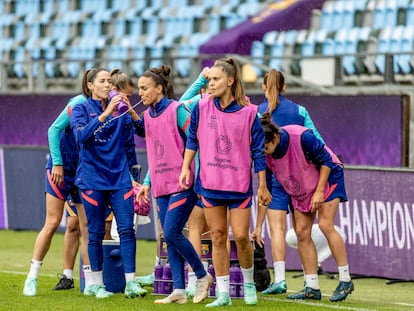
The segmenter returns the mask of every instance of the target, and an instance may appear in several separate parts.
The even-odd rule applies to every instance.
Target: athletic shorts
[[[65,201],[65,209],[66,217],[77,217],[78,215],[76,205],[72,200],[69,200]]]
[[[212,207],[215,206],[227,206],[229,210],[230,209],[239,208],[239,209],[250,208],[252,204],[252,196],[250,196],[245,199],[216,199],[201,197],[201,207],[206,208]]]
[[[68,183],[66,179],[65,180],[65,184],[63,187],[56,185],[52,182],[51,177],[50,170],[48,169],[46,170],[45,183],[45,192],[48,193],[57,198],[65,201],[71,199],[73,202],[77,204],[82,203],[78,190],[78,188],[72,183]]]
[[[202,203],[201,197],[198,196],[197,202],[196,202],[195,206],[203,207],[201,206],[203,206]]]
[[[78,215],[76,204],[70,199],[66,201],[65,202],[65,209],[66,217],[77,217]],[[112,221],[113,217],[113,213],[112,208],[108,205],[107,209],[106,210],[106,214],[105,221]]]
[[[339,198],[340,202],[344,202],[348,200],[346,192],[345,184],[344,175],[343,169],[341,167],[337,166],[331,170],[331,172],[328,178],[329,189],[328,194],[324,197],[324,202],[328,202],[334,200],[332,199]]]
[[[327,194],[324,198],[324,202],[328,202],[333,200],[337,198],[339,198],[340,202],[344,202],[348,200],[346,192],[344,176],[342,168],[338,166],[337,168],[333,168],[328,178],[329,189]],[[293,211],[293,206],[289,208]]]
[[[291,200],[290,196],[284,189],[274,176],[272,178],[272,184],[270,192],[271,192],[272,198],[271,202],[268,206],[269,209],[274,210],[279,210],[289,212],[289,208],[291,205]]]

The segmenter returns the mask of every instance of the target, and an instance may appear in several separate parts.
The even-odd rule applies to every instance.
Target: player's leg
[[[88,238],[88,245],[86,254],[89,254],[90,272],[90,285],[85,287],[83,294],[89,296],[94,296],[98,298],[105,298],[109,297],[113,294],[106,291],[103,279],[103,250],[102,243],[105,233],[105,216],[107,197],[109,196],[108,192],[95,190],[93,191],[79,191],[82,197],[82,201],[87,218]],[[78,213],[78,214],[80,218],[80,213]],[[85,286],[86,284],[86,278],[85,280]],[[79,220],[81,223],[81,218]]]
[[[254,264],[253,247],[250,241],[249,231],[251,210],[250,208],[251,204],[251,196],[249,198],[235,206],[231,205],[229,206],[230,210],[230,222],[234,239],[237,247],[237,253],[241,270],[243,276],[244,302],[249,305],[253,305],[257,304],[257,296],[254,278]]]
[[[193,209],[191,213],[187,223],[188,231],[188,238],[200,258],[201,258],[201,252],[202,242],[201,244],[202,234],[207,231],[208,231],[204,215],[204,209],[197,204]],[[190,266],[188,269],[188,283],[186,289],[186,293],[188,297],[193,297],[196,289],[196,282],[197,278],[194,272]],[[204,261],[203,260],[203,264],[206,271],[208,270],[208,262]]]
[[[301,260],[304,272],[305,286],[304,290],[288,296],[288,299],[312,299],[321,300],[321,295],[318,277],[318,271],[316,247],[311,237],[312,226],[314,221],[315,214],[305,213],[296,210],[294,211],[295,223],[295,228],[298,244],[298,250]]]
[[[324,203],[318,212],[318,221],[320,229],[328,241],[329,247],[338,267],[339,277],[339,283],[336,289],[330,299],[331,301],[335,302],[344,300],[355,288],[351,279],[348,263],[347,255],[344,240],[334,226],[334,220],[339,204],[339,198],[335,199]]]
[[[60,279],[58,283],[54,288],[54,290],[65,290],[74,288],[73,274],[73,270],[75,262],[79,247],[79,240],[80,236],[79,223],[75,204],[71,202],[65,201],[66,219],[66,227],[64,239],[63,269],[63,274],[60,275]]]
[[[46,192],[46,217],[45,222],[35,241],[32,259],[31,262],[30,270],[24,285],[23,294],[27,296],[35,296],[37,291],[37,280],[40,268],[49,249],[54,235],[61,221],[63,213],[64,204],[64,200],[56,197]]]
[[[120,188],[122,189],[112,191],[110,197],[110,202],[117,224],[117,229],[120,239],[120,250],[124,271],[126,284],[124,293],[125,297],[130,298],[138,296],[144,296],[147,292],[147,290],[143,289],[139,284],[135,282],[136,260],[136,241],[134,225],[133,221],[134,217],[134,212],[132,191],[127,188]]]
[[[229,279],[229,259],[228,236],[228,211],[227,206],[221,205],[217,205],[221,203],[209,199],[203,198],[203,203],[206,221],[209,228],[212,241],[212,256],[216,279],[216,299],[212,303],[205,305],[208,307],[216,307],[230,305],[232,304],[230,296]]]
[[[271,246],[273,262],[274,274],[274,281],[267,289],[262,292],[264,294],[279,294],[286,293],[287,289],[285,273],[286,245],[285,241],[286,221],[286,211],[279,210],[267,209],[267,215],[268,223],[270,227],[271,239]]]

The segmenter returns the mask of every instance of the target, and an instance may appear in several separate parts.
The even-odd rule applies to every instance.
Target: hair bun
[[[169,66],[163,65],[161,66],[161,70],[165,76],[169,76],[171,72],[171,68]]]
[[[261,122],[263,125],[267,125],[271,123],[272,122],[270,113],[268,112],[266,112],[262,115]]]

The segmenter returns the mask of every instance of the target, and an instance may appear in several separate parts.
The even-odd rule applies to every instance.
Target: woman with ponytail
[[[109,93],[113,86],[110,72],[103,68],[93,68],[86,72],[82,81],[82,89],[87,101],[73,107],[70,122],[79,150],[79,163],[77,169],[75,183],[78,187],[87,216],[89,240],[88,249],[90,261],[92,280],[89,286],[84,288],[84,294],[101,298],[107,298],[112,294],[106,290],[103,280],[103,252],[102,243],[105,233],[105,213],[108,204],[111,206],[115,217],[120,238],[120,249],[125,275],[126,284],[124,293],[127,298],[146,295],[147,291],[141,288],[135,281],[135,273],[136,243],[133,219],[134,214],[132,180],[131,175],[135,180],[138,176],[134,168],[137,163],[135,152],[134,133],[133,121],[130,114],[119,114],[118,107],[121,99],[129,104],[129,100],[125,93],[121,93],[110,100]]]
[[[185,290],[184,267],[185,260],[191,266],[197,277],[196,288],[193,299],[193,303],[201,303],[208,295],[208,289],[212,282],[212,276],[208,274],[194,248],[187,238],[183,235],[182,231],[197,200],[196,194],[193,188],[193,179],[188,179],[187,189],[182,189],[178,182],[182,164],[185,145],[187,138],[190,113],[186,106],[175,99],[173,87],[170,77],[171,68],[163,65],[159,68],[151,68],[145,71],[138,80],[138,90],[144,105],[149,107],[144,113],[140,126],[144,129],[147,150],[149,170],[137,197],[138,202],[150,199],[150,188],[153,196],[157,201],[159,218],[167,245],[168,257],[172,271],[173,285],[173,290],[170,295],[162,299],[155,300],[154,304],[170,304],[174,303],[183,304],[188,302]],[[190,173],[193,178],[194,169]]]
[[[267,185],[272,195],[272,200],[267,209],[266,214],[270,228],[274,275],[274,282],[266,289],[261,293],[266,294],[281,294],[286,293],[287,287],[285,273],[286,243],[285,244],[286,221],[286,216],[289,211],[290,197],[279,183],[274,177],[268,169],[266,172]],[[262,89],[265,94],[265,101],[259,105],[259,114],[269,113],[273,122],[279,126],[283,126],[293,124],[304,126],[312,130],[315,135],[323,142],[323,139],[315,127],[306,109],[281,95],[286,89],[285,79],[282,73],[272,68],[268,73],[266,73],[263,80]],[[256,228],[252,236],[261,235],[262,226],[264,221],[264,216],[257,219]]]
[[[344,178],[343,165],[338,158],[312,131],[305,127],[297,125],[289,125],[279,128],[273,122],[270,113],[265,113],[261,120],[265,134],[266,163],[279,183],[290,197],[295,221],[295,227],[298,243],[298,250],[304,271],[305,287],[302,291],[288,296],[288,299],[321,299],[321,292],[319,287],[317,257],[315,245],[311,237],[311,233],[316,214],[318,214],[318,223],[329,244],[332,254],[337,264],[339,273],[339,284],[329,300],[333,302],[342,301],[355,289],[350,276],[347,255],[344,241],[334,226],[334,221],[340,202],[347,201]],[[266,206],[259,206],[259,214],[264,218]],[[262,242],[258,233],[255,240]]]
[[[229,212],[233,237],[236,243],[238,256],[244,279],[244,300],[246,304],[253,305],[257,304],[257,298],[253,275],[253,251],[249,236],[249,230],[252,196],[253,195],[251,169],[253,164],[259,179],[258,195],[260,204],[268,204],[271,198],[266,186],[265,173],[264,140],[264,134],[257,116],[257,106],[251,104],[245,94],[241,79],[238,65],[233,58],[225,58],[216,61],[208,73],[209,82],[208,87],[210,96],[203,97],[193,108],[190,126],[180,178],[180,184],[184,189],[188,188],[188,183],[192,177],[190,167],[197,151],[199,151],[199,173],[196,179],[207,224],[209,226],[213,245],[213,262],[215,269],[217,285],[216,292],[217,299],[206,307],[217,307],[231,305],[229,290],[229,253],[227,247],[228,227],[227,216]]]

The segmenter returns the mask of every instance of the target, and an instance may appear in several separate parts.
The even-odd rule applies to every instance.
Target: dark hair
[[[267,96],[269,104],[269,113],[273,112],[276,108],[279,102],[279,95],[282,91],[285,84],[285,79],[283,75],[280,71],[277,71],[276,69],[272,69],[267,73],[266,73],[263,79],[263,84],[266,85],[267,91],[266,91],[268,95]]]
[[[88,83],[91,82],[93,83],[95,80],[98,73],[102,71],[108,71],[107,69],[103,68],[92,68],[88,70],[87,70],[83,76],[82,81],[82,92],[84,96],[88,98],[89,97],[92,95],[91,92],[88,87]]]
[[[260,120],[265,134],[265,143],[271,142],[276,134],[279,134],[280,131],[277,125],[273,122],[271,117],[271,113],[267,112],[263,114]]]
[[[119,91],[127,89],[127,87],[134,87],[134,85],[132,79],[126,74],[122,72],[120,68],[114,68],[110,73],[113,86]]]
[[[249,102],[246,97],[244,90],[243,84],[241,78],[239,67],[237,63],[234,59],[230,58],[223,58],[215,61],[213,67],[221,67],[224,72],[230,77],[234,77],[234,82],[231,87],[231,93],[235,98],[236,102],[242,106],[245,106],[249,104]]]
[[[156,86],[161,85],[163,89],[163,94],[168,98],[172,99],[176,99],[173,86],[170,77],[171,69],[169,66],[163,65],[159,68],[151,68],[145,71],[142,75],[143,76],[149,78],[150,78],[155,82]]]

